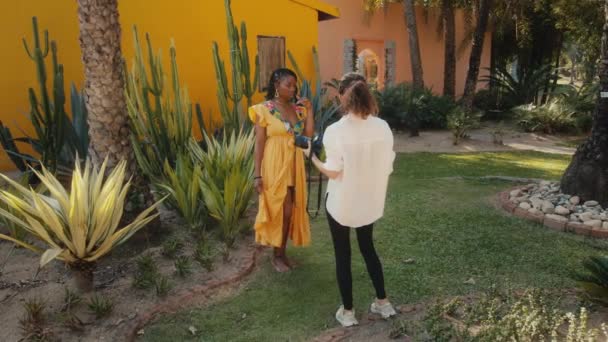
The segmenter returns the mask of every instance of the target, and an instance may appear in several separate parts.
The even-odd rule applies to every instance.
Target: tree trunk
[[[423,70],[421,62],[421,55],[418,36],[414,2],[413,0],[404,0],[404,16],[408,32],[411,64],[413,81],[414,86],[421,89],[424,88]]]
[[[452,0],[442,0],[443,11],[443,24],[445,45],[444,56],[444,80],[443,95],[447,96],[453,100],[455,99],[456,67],[456,47],[455,24],[455,15]]]
[[[128,220],[143,208],[152,204],[153,199],[143,175],[137,171],[137,164],[131,143],[130,136],[131,132],[125,98],[125,88],[123,74],[123,61],[121,51],[121,32],[118,9],[118,0],[78,0],[78,11],[80,31],[80,44],[85,74],[84,90],[88,114],[89,136],[90,140],[88,153],[92,163],[97,166],[101,165],[104,159],[108,158],[108,173],[117,165],[120,160],[126,160],[128,167],[128,177],[133,175],[131,192],[128,198],[128,204],[125,208],[127,215],[123,216],[123,221]]]
[[[403,0],[404,16],[409,38],[410,58],[414,89],[423,89],[424,87],[423,70],[421,62],[421,56],[419,44],[415,11],[414,0]],[[410,132],[410,136],[419,136],[419,125],[417,121],[417,114],[410,115],[408,126]]]
[[[462,102],[463,106],[466,110],[472,110],[474,97],[478,78],[481,58],[485,36],[488,24],[489,12],[492,5],[492,0],[480,0],[480,6],[477,11],[477,16],[476,25],[469,62],[469,67],[465,84],[464,93]]]
[[[604,0],[604,7],[605,23],[603,29],[601,52],[601,62],[599,67],[600,85],[600,91],[594,115],[591,136],[583,144],[579,146],[561,180],[562,192],[579,195],[584,200],[597,200],[604,207],[608,206],[608,98],[600,95],[608,91],[608,0]]]

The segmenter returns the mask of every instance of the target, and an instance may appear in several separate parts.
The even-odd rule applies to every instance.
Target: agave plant
[[[174,208],[178,210],[191,229],[195,229],[203,227],[206,216],[205,208],[201,191],[201,184],[203,176],[201,165],[203,164],[198,163],[194,164],[189,155],[182,154],[177,157],[175,168],[171,167],[168,161],[165,161],[164,172],[164,177],[155,185],[161,192],[170,195],[167,202]]]
[[[254,169],[253,158],[254,135],[252,130],[246,134],[242,131],[238,133],[233,132],[221,141],[205,136],[207,151],[203,151],[199,144],[193,141],[190,142],[190,149],[195,162],[205,166],[201,180],[201,189],[206,208],[210,216],[219,222],[223,239],[228,246],[233,244],[237,235],[241,230],[239,221],[249,204],[253,191],[253,185],[252,178]]]
[[[41,172],[33,170],[47,191],[46,194],[25,187],[1,173],[0,177],[12,187],[14,191],[0,190],[0,201],[6,203],[10,210],[0,208],[0,215],[26,231],[32,237],[39,241],[44,247],[13,237],[0,234],[0,239],[4,239],[41,254],[40,268],[55,259],[65,262],[74,270],[81,281],[78,285],[85,291],[91,288],[94,265],[97,260],[128,239],[136,232],[159,215],[153,213],[162,200],[143,211],[129,224],[121,228],[118,227],[123,213],[125,198],[130,188],[130,181],[125,183],[126,162],[122,160],[108,176],[104,177],[107,159],[98,171],[87,159],[83,171],[77,162],[73,173],[69,192],[49,170],[42,166]]]

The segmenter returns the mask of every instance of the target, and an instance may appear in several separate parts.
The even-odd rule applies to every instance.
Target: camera
[[[322,136],[316,135],[311,138],[303,135],[295,135],[295,146],[304,149],[308,148],[309,144],[311,144],[311,155],[316,155],[319,159],[323,148]]]

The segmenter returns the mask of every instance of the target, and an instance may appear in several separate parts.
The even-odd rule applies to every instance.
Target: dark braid
[[[272,100],[275,96],[276,89],[275,87],[275,83],[288,76],[293,76],[297,80],[297,76],[292,70],[285,68],[279,68],[272,72],[267,89],[266,100]],[[296,92],[297,94],[297,89]]]

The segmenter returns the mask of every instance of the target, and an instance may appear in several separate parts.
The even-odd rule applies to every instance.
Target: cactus
[[[33,60],[36,65],[37,77],[39,89],[40,101],[33,88],[29,88],[30,110],[30,118],[37,134],[38,146],[37,152],[41,153],[41,162],[53,172],[57,169],[57,161],[63,148],[64,139],[65,109],[65,101],[63,71],[63,66],[57,62],[57,47],[54,41],[49,42],[48,31],[44,30],[44,48],[41,44],[38,27],[37,18],[33,16],[32,23],[33,27],[34,43],[33,47],[28,45],[27,41],[23,38],[23,44],[29,57]],[[49,44],[52,58],[52,101],[47,88],[47,73],[44,59],[49,55]]]
[[[37,19],[33,16],[32,20],[33,32],[33,43],[29,45],[25,38],[22,41],[25,50],[30,59],[34,61],[38,85],[38,93],[32,88],[28,89],[30,108],[29,118],[35,131],[35,136],[28,137],[13,138],[9,129],[0,123],[0,142],[7,153],[18,169],[22,171],[28,171],[27,164],[37,164],[41,163],[52,172],[68,170],[73,167],[76,156],[86,157],[88,146],[88,127],[86,123],[86,110],[82,96],[72,84],[71,94],[73,117],[71,122],[65,110],[65,103],[66,99],[64,91],[63,65],[58,63],[57,56],[57,44],[53,41],[49,41],[49,35],[47,30],[43,30],[43,39],[41,40]],[[33,150],[40,154],[40,160],[20,152],[15,142],[30,144]],[[51,72],[52,80],[51,94],[47,85],[48,80],[45,60],[51,52],[52,68]]]
[[[147,72],[146,63],[136,26],[133,30],[135,50],[135,56],[132,69],[129,73],[125,70],[127,86],[125,92],[130,120],[135,134],[131,137],[137,161],[145,174],[153,180],[163,175],[165,160],[173,168],[177,156],[184,153],[189,141],[192,137],[192,107],[188,94],[187,89],[180,87],[175,45],[171,40],[170,53],[171,79],[167,79],[162,66],[161,53],[155,55],[149,34],[145,35],[147,47],[147,62],[150,73]]]
[[[217,42],[213,42],[212,49],[215,69],[218,85],[217,95],[219,108],[227,131],[239,130],[241,127],[250,128],[251,126],[244,117],[245,113],[242,101],[244,96],[247,100],[246,103],[247,107],[252,105],[252,98],[256,92],[257,86],[259,79],[259,59],[256,55],[255,62],[255,66],[253,82],[251,78],[251,67],[249,59],[249,53],[247,45],[247,31],[245,22],[241,23],[240,35],[238,28],[234,23],[234,19],[232,13],[230,0],[225,0],[225,5],[227,25],[227,32],[229,45],[232,82],[230,87],[228,80],[225,64],[219,54],[219,47]],[[232,106],[228,105],[230,100]]]

